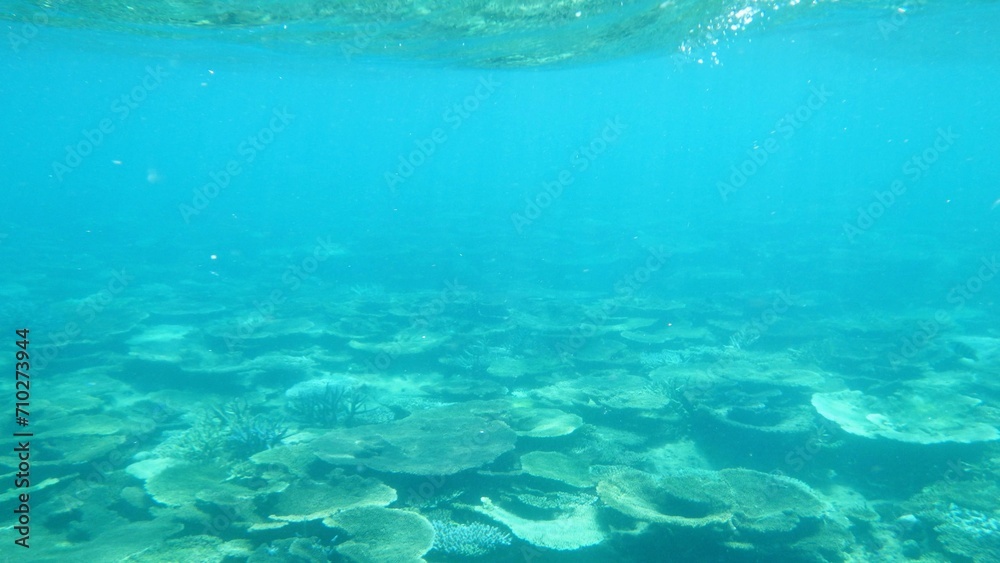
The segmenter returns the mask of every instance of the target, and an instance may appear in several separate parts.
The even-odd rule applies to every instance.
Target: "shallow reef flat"
[[[912,320],[896,311],[847,313],[831,294],[798,295],[761,286],[703,298],[693,289],[661,297],[655,287],[632,295],[546,291],[543,300],[528,284],[497,296],[471,289],[449,292],[365,283],[308,288],[271,318],[253,322],[253,309],[210,308],[200,312],[188,296],[162,299],[162,285],[132,287],[127,306],[146,313],[99,321],[115,327],[87,340],[88,353],[57,357],[51,365],[62,374],[46,389],[36,436],[45,480],[34,485],[42,518],[35,528],[35,561],[75,559],[135,561],[513,561],[529,557],[562,561],[723,559],[733,561],[997,560],[1000,415],[996,405],[999,337],[970,314],[896,366],[891,361]],[[212,293],[192,282],[190,295]]]

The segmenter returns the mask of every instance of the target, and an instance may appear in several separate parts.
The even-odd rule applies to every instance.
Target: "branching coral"
[[[366,388],[362,385],[338,385],[327,383],[321,388],[302,388],[296,393],[288,395],[288,402],[287,409],[295,418],[305,423],[327,428],[332,428],[338,426],[349,426],[353,423],[356,416],[367,412],[367,397]]]
[[[443,553],[468,557],[478,557],[486,555],[503,546],[509,546],[511,542],[511,535],[494,526],[480,523],[461,524],[449,521],[431,520],[435,533],[433,549]]]
[[[258,489],[261,479],[256,466],[248,462],[251,456],[278,446],[289,431],[280,421],[265,414],[255,414],[245,400],[236,400],[219,407],[212,407],[203,412],[190,428],[171,437],[158,451],[162,459],[150,459],[130,466],[130,473],[145,480],[175,466],[211,467],[225,470],[231,484],[241,482]],[[149,467],[138,469],[140,463],[148,463]]]
[[[206,415],[199,418],[191,428],[169,441],[166,445],[166,451],[169,457],[199,461],[215,460],[224,454],[226,445],[226,429],[214,418]]]
[[[214,418],[226,436],[226,446],[236,454],[242,456],[249,456],[280,444],[282,439],[288,435],[288,429],[280,420],[261,414],[253,414],[246,400],[237,399],[220,408],[212,408]]]

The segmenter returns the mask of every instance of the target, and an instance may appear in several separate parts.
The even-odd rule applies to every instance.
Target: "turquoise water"
[[[171,561],[1000,561],[999,336],[1000,202],[997,3],[968,4],[798,6],[794,16],[739,30],[715,44],[704,37],[552,64],[482,64],[483,45],[466,61],[452,40],[386,56],[334,47],[231,40],[267,30],[192,28],[181,39],[93,26],[32,25],[30,12],[5,12],[0,99],[6,109],[0,176],[7,200],[0,215],[0,253],[6,265],[0,307],[13,366],[21,329],[29,329],[30,391],[27,425],[9,424],[3,476],[2,560]],[[20,440],[30,441],[30,472],[17,465]],[[12,378],[7,408],[20,401]]]

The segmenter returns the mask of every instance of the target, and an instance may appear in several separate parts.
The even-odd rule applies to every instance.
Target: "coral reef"
[[[167,440],[159,449],[161,455],[178,460],[205,462],[226,459],[241,461],[255,454],[277,446],[288,435],[289,430],[278,417],[261,413],[254,413],[246,400],[237,399],[220,406],[215,406],[200,414],[191,427]]]
[[[475,522],[467,524],[462,524],[450,521],[432,520],[431,522],[435,531],[433,550],[448,554],[466,557],[480,557],[488,554],[501,547],[509,546],[511,542],[511,535],[494,526]]]
[[[516,435],[503,421],[487,418],[498,405],[471,402],[452,406],[418,411],[403,419],[380,425],[374,430],[367,426],[333,431],[312,442],[313,451],[321,460],[338,465],[365,466],[378,471],[406,473],[418,475],[448,475],[490,463],[502,454],[514,448]]]
[[[326,428],[352,425],[358,416],[368,411],[367,402],[367,391],[364,385],[355,384],[349,381],[339,381],[323,379],[316,381],[308,381],[293,387],[286,392],[287,409],[293,418],[306,424]]]
[[[535,438],[552,438],[571,434],[583,424],[583,420],[580,416],[560,410],[531,405],[513,407],[506,414],[505,420],[519,436]]]
[[[347,532],[349,539],[343,543],[337,545],[336,549],[340,554],[357,563],[382,563],[391,561],[401,563],[418,563],[423,561],[422,556],[432,548],[434,539],[434,528],[426,518],[414,512],[378,507],[359,507],[340,512],[322,521],[327,527],[342,529]]]
[[[318,538],[314,536],[304,538],[300,537],[279,539],[259,546],[247,559],[247,563],[273,563],[280,561],[287,563],[324,563],[330,561],[335,554],[335,549]]]
[[[829,366],[871,361],[870,354],[806,364],[801,351],[761,350],[775,332],[761,332],[756,342],[737,331],[744,321],[725,307],[701,301],[697,315],[668,324],[655,317],[688,315],[672,304],[653,300],[625,306],[594,327],[595,334],[561,358],[540,350],[563,345],[568,307],[532,299],[528,304],[489,303],[476,308],[453,302],[432,323],[413,325],[418,296],[393,292],[391,300],[359,297],[325,305],[334,322],[325,325],[291,318],[261,326],[240,347],[260,353],[223,357],[196,350],[205,339],[229,330],[224,326],[138,325],[118,338],[140,366],[167,365],[191,378],[213,376],[233,401],[218,400],[217,389],[139,391],[93,368],[66,374],[71,386],[53,395],[36,444],[52,477],[34,484],[31,493],[46,488],[40,508],[38,561],[97,560],[301,561],[401,562],[528,559],[541,552],[558,561],[646,561],[666,552],[692,560],[833,562],[903,560],[991,562],[1000,560],[1000,515],[997,511],[1000,421],[990,391],[996,383],[949,362],[948,372],[911,370],[903,379],[835,371]],[[509,341],[511,318],[526,325],[516,345]],[[293,335],[316,340],[293,350],[282,350]],[[982,340],[977,365],[994,361]],[[503,325],[484,329],[484,317]]]
[[[585,499],[580,497],[574,501],[562,495],[545,495],[533,499],[524,495],[519,495],[509,503],[504,501],[496,502],[486,496],[481,499],[481,506],[475,507],[476,511],[509,528],[515,536],[536,547],[562,551],[572,551],[602,543],[606,538],[606,533],[599,520],[599,511],[595,504],[596,499]]]
[[[641,521],[666,525],[675,529],[727,530],[732,536],[721,541],[758,536],[764,544],[777,541],[778,535],[797,530],[801,532],[809,530],[808,523],[820,520],[831,507],[804,483],[794,479],[743,469],[725,469],[718,471],[686,470],[664,475],[655,475],[633,470],[612,472],[598,484],[597,491],[605,504],[624,514]]]
[[[260,414],[253,414],[247,402],[243,400],[237,399],[220,408],[213,408],[213,414],[225,432],[228,445],[238,456],[247,457],[261,451],[275,447],[288,435],[289,429],[278,419],[272,416]]]
[[[322,482],[304,481],[296,482],[283,491],[268,518],[277,521],[301,522],[329,517],[343,510],[363,506],[387,506],[397,499],[396,490],[376,480],[356,476],[333,475]]]
[[[933,528],[938,534],[938,540],[948,552],[960,556],[967,557],[977,563],[983,563],[1000,561],[1000,521],[998,517],[977,510],[961,507],[951,502],[946,510],[941,511],[941,523]]]
[[[522,455],[520,459],[523,471],[527,474],[550,479],[578,488],[588,488],[595,485],[595,481],[589,470],[589,465],[584,459],[576,458],[557,452],[534,451]]]
[[[813,394],[812,403],[818,413],[837,424],[846,432],[868,438],[879,438],[919,444],[931,444],[948,442],[969,443],[1000,440],[1000,411],[984,405],[982,400],[957,393],[932,382],[919,382],[907,383],[905,390],[888,397],[876,397],[852,390]]]
[[[664,350],[659,352],[641,353],[639,357],[640,364],[647,369],[653,369],[666,366],[673,366],[685,363],[688,359],[688,355],[684,351],[674,350]]]

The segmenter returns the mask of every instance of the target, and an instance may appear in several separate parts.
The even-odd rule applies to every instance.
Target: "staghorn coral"
[[[365,385],[354,385],[347,382],[340,383],[326,380],[297,385],[286,393],[287,409],[294,418],[304,423],[330,429],[339,426],[351,426],[358,416],[368,412],[367,401],[367,391]]]
[[[171,458],[198,461],[205,461],[217,459],[225,454],[227,433],[222,424],[214,417],[206,414],[201,416],[189,429],[169,440],[163,445],[163,454]]]
[[[253,414],[248,403],[244,400],[237,399],[220,408],[213,408],[212,412],[215,418],[221,425],[226,435],[227,447],[235,454],[242,457],[246,457],[273,447],[277,446],[288,433],[288,428],[278,419],[260,414]]]
[[[163,446],[162,453],[169,457],[185,460],[200,461],[208,461],[226,457],[241,459],[277,446],[288,433],[288,428],[278,419],[262,414],[254,414],[246,401],[238,399],[219,407],[212,407],[198,418],[190,428],[167,441]]]

